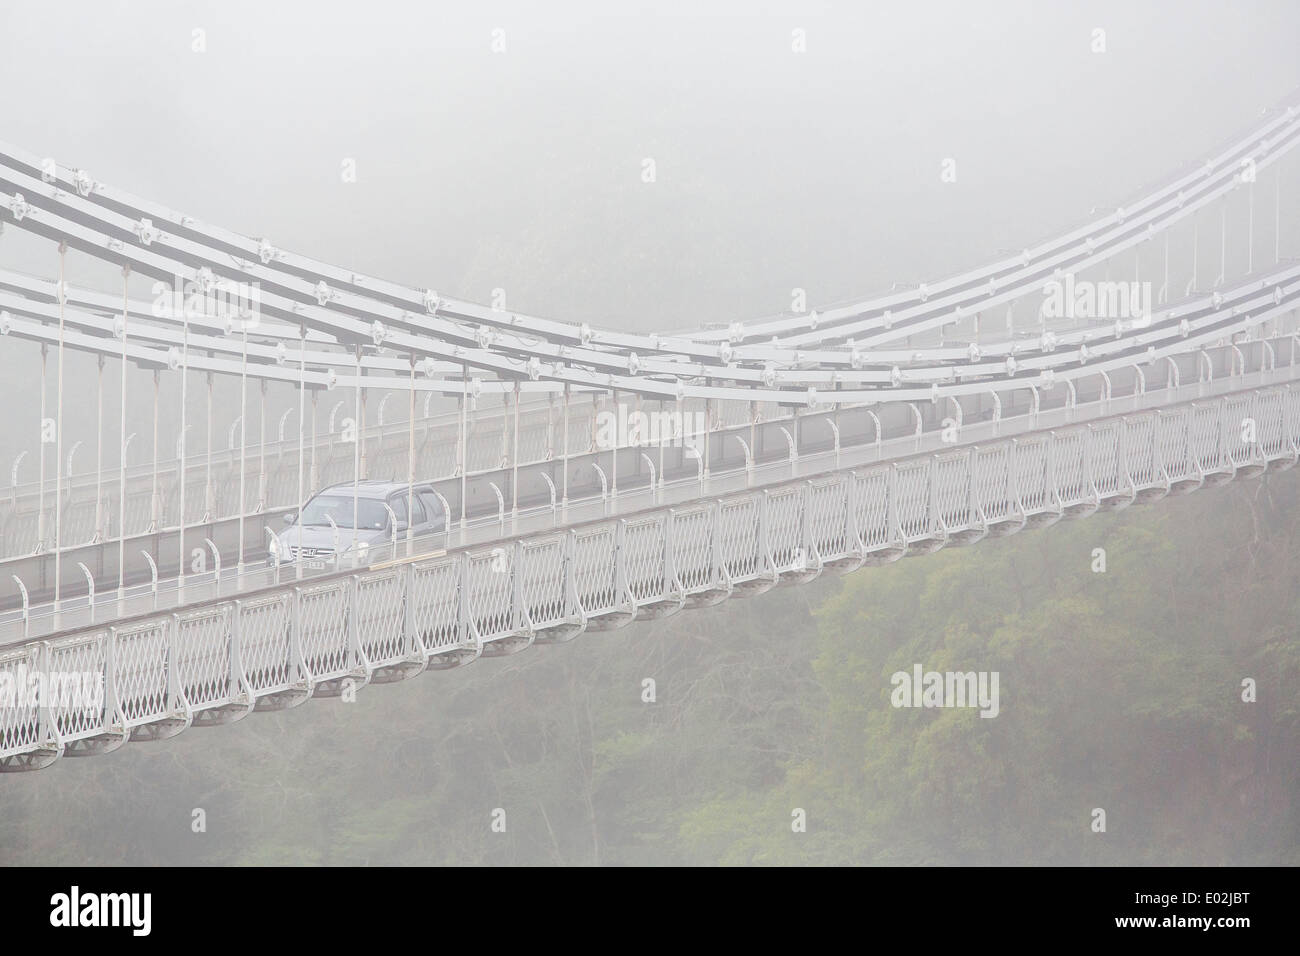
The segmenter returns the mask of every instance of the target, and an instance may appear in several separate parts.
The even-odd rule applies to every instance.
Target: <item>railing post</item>
[[[927,535],[937,534],[943,525],[939,512],[938,500],[939,496],[938,455],[931,455],[929,459],[929,466],[927,470],[927,504],[928,520]]]
[[[805,571],[810,569],[815,546],[813,542],[810,516],[812,509],[812,496],[813,486],[811,481],[804,481],[802,485],[799,502],[799,523],[798,527],[800,563],[798,570]]]
[[[40,743],[53,747],[62,752],[63,746],[57,720],[51,708],[49,693],[40,696],[37,714],[37,738]],[[51,667],[52,650],[48,641],[42,641],[37,645],[33,663],[38,673],[46,676],[46,682],[48,687]]]
[[[846,546],[850,547],[860,556],[865,556],[865,546],[861,539],[857,519],[857,500],[858,496],[857,477],[855,472],[851,471],[847,474],[844,498],[845,508],[843,517]]]
[[[301,614],[301,587],[295,586],[292,590],[289,633],[290,655],[292,659],[292,668],[294,683],[302,682],[309,683],[310,679],[302,643]]]
[[[365,658],[361,645],[359,630],[359,575],[354,574],[345,579],[347,618],[346,624],[349,649],[353,659],[352,663],[354,667],[363,667]]]
[[[711,563],[711,584],[713,588],[721,587],[728,576],[722,551],[721,529],[722,511],[721,502],[716,499],[709,503],[708,512],[710,516],[709,523]]]
[[[665,597],[672,593],[677,577],[675,546],[677,528],[676,517],[678,512],[668,509],[668,513],[663,520],[663,592]]]
[[[1083,446],[1081,456],[1081,468],[1084,487],[1094,502],[1100,507],[1100,496],[1095,484],[1093,469],[1093,457],[1094,427],[1090,424],[1083,430]]]
[[[613,563],[614,583],[616,595],[616,602],[629,592],[626,562],[626,519],[617,519],[615,527]]]
[[[1152,453],[1153,475],[1162,476],[1167,489],[1172,485],[1165,464],[1164,446],[1161,440],[1162,432],[1162,420],[1165,416],[1160,409],[1155,409],[1152,419]]]
[[[116,685],[116,627],[110,627],[103,637],[104,645],[104,695],[103,726],[106,731],[116,728],[112,725],[112,721],[121,716]]]
[[[976,467],[977,449],[973,447],[966,449],[966,466],[968,522],[972,528],[977,528],[982,532],[987,532],[987,519],[983,512],[978,497]]]
[[[522,540],[516,540],[513,545],[513,555],[510,572],[511,576],[512,629],[523,630],[527,625],[530,618],[525,605],[525,599],[522,570],[524,557],[524,548]]]
[[[1060,491],[1060,477],[1058,471],[1058,440],[1055,430],[1049,430],[1048,435],[1046,458],[1046,471],[1047,479],[1050,483],[1048,490],[1054,499],[1058,513],[1063,514],[1065,509]]]
[[[902,529],[897,510],[898,480],[896,462],[890,462],[886,487],[886,522],[889,533],[897,535],[899,539],[905,541],[906,537]]]
[[[1287,384],[1282,387],[1281,398],[1283,408],[1282,419],[1283,434],[1287,442],[1291,447],[1294,455],[1297,446],[1294,426],[1292,422],[1292,414],[1293,396],[1291,384]]]
[[[768,530],[769,517],[768,513],[769,501],[769,493],[766,489],[758,495],[756,544],[765,566],[770,572],[774,579],[779,578],[779,572],[775,564],[769,544]]]
[[[165,630],[165,636],[167,668],[167,713],[172,714],[188,709],[188,702],[180,681],[179,666],[180,613],[174,612],[169,615]]]
[[[230,632],[230,641],[228,658],[229,672],[229,694],[232,704],[239,691],[247,684],[242,665],[242,616],[243,600],[237,599],[231,603]],[[252,704],[250,685],[250,704]]]
[[[1136,487],[1129,466],[1128,456],[1129,434],[1129,421],[1128,416],[1120,416],[1117,433],[1117,446],[1116,450],[1117,468],[1127,482],[1130,494],[1136,497]]]
[[[1225,397],[1220,397],[1217,401],[1217,443],[1216,450],[1220,465],[1226,456],[1231,461],[1231,457],[1227,450],[1230,446],[1227,439],[1227,427],[1226,414],[1227,402]],[[1235,471],[1235,463],[1233,463]]]
[[[1011,438],[1008,444],[1008,484],[1007,482],[1009,504],[1013,503],[1018,513],[1023,517],[1025,510],[1020,497],[1019,488],[1018,451],[1020,441],[1016,438]]]
[[[475,632],[471,625],[469,601],[469,561],[467,552],[461,552],[458,556],[459,570],[457,596],[457,608],[456,612],[457,628],[461,644],[468,643],[466,638],[472,638]]]
[[[1250,417],[1255,423],[1255,447],[1252,451],[1252,458],[1258,457],[1262,463],[1267,463],[1267,452],[1265,448],[1262,433],[1260,408],[1261,404],[1260,393],[1257,389],[1252,391],[1249,399]],[[1245,362],[1243,358],[1242,370],[1244,375]]]
[[[415,621],[415,562],[409,562],[402,568],[403,594],[403,636],[409,653],[418,654],[421,649],[416,632]]]
[[[574,569],[576,558],[576,531],[570,529],[564,536],[563,573],[563,591],[566,603],[566,616],[585,616],[577,591],[577,584]]]

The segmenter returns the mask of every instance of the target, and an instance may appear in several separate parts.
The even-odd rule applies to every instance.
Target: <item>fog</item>
[[[648,333],[786,312],[799,288],[813,309],[962,270],[1075,225],[1208,152],[1300,85],[1300,5],[1280,2],[1156,2],[672,3],[219,2],[8,4],[0,14],[1,139],[197,218],[357,271],[485,303],[500,289],[512,311]],[[87,761],[63,760],[42,774],[0,776],[0,862],[47,862],[1008,862],[1019,850],[983,843],[944,859],[886,836],[755,855],[735,832],[739,805],[753,811],[819,759],[851,776],[828,737],[810,745],[854,661],[839,655],[853,601],[872,601],[883,585],[850,583],[874,575],[960,606],[968,597],[926,577],[987,559],[983,547],[874,571],[624,631],[363,692],[354,712],[332,700]],[[1108,862],[1238,862],[1278,841],[1242,837],[1229,816],[1206,844],[1192,831],[1201,807],[1118,848]],[[0,432],[0,467],[35,443],[40,368],[33,345],[6,340],[0,348],[0,398],[16,423]],[[1190,527],[1156,511],[1103,521],[1159,574],[1161,541],[1201,548]],[[1255,501],[1236,486],[1178,503],[1176,514],[1200,525],[1230,511],[1245,542]],[[1271,573],[1296,558],[1281,521],[1294,522],[1297,482],[1288,475],[1268,486],[1277,519],[1262,530]],[[54,278],[55,250],[7,226],[0,238],[0,267]],[[1099,861],[1051,818],[1037,832],[1047,850],[1033,862]],[[507,849],[464,831],[502,805],[520,812]],[[915,807],[917,833],[941,821],[995,815],[992,795],[961,808]],[[1044,791],[1028,797],[1034,813],[1083,812],[1098,796]],[[1278,581],[1255,596],[1265,626],[1281,626],[1295,590]],[[113,290],[113,269],[70,254],[71,279]],[[641,674],[660,674],[661,709],[639,727]],[[1038,539],[986,546],[1012,563],[1060,546]],[[94,438],[93,406],[80,394],[64,441]],[[622,776],[699,777],[646,799]],[[1049,578],[1024,613],[1048,612],[1070,586]],[[1125,800],[1156,800],[1167,780],[1126,780]],[[1006,605],[1024,598],[1009,581],[990,580],[982,600]],[[1300,230],[1289,213],[1280,230],[1283,255],[1300,255]],[[1192,646],[1171,644],[1164,664],[1180,673],[1191,667]],[[1178,741],[1192,762],[1213,748],[1192,728]],[[1281,766],[1296,766],[1296,729],[1273,727],[1285,743]],[[193,806],[209,808],[212,832],[196,837],[189,822]],[[841,811],[829,784],[819,799],[821,826]],[[1108,727],[1117,738],[1144,734],[1137,715]],[[68,374],[89,382],[94,360],[71,356]],[[1277,814],[1292,829],[1276,851],[1294,854],[1294,809]],[[1015,690],[1005,690],[1001,721],[1014,720]],[[1227,776],[1226,764],[1207,757],[1206,777]],[[146,415],[144,375],[130,399]],[[1084,552],[1096,532],[1071,529]],[[956,181],[940,178],[944,161],[955,161]],[[1044,668],[1075,666],[1047,652]],[[1080,680],[1107,683],[1103,665]],[[772,824],[788,834],[788,808]]]

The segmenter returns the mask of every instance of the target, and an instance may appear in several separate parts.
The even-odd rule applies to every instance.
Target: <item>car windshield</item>
[[[327,516],[332,519],[339,528],[351,528],[355,527],[366,530],[383,530],[388,524],[388,515],[381,501],[364,498],[357,500],[357,509],[360,519],[359,525],[353,523],[353,499],[350,497],[323,495],[313,499],[303,508],[302,522],[305,527],[318,526],[329,526]]]

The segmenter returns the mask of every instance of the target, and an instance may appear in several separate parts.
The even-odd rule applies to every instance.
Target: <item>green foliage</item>
[[[165,744],[132,744],[110,757],[62,762],[45,773],[0,777],[0,857],[8,863],[393,864],[1219,864],[1299,862],[1296,796],[1300,773],[1300,665],[1297,518],[1300,476],[1290,473],[1001,539],[749,598],[454,671],[364,690],[353,705],[329,700],[211,730],[196,728]],[[890,675],[919,663],[927,670],[998,671],[1001,713],[989,720],[970,709],[896,709],[890,705]],[[190,832],[193,807],[207,810],[208,833]],[[1242,679],[1258,682],[1258,703],[1241,702]],[[1106,809],[1107,833],[1089,831],[1094,807]],[[1107,571],[1093,573],[1093,548],[1105,548]],[[642,702],[643,679],[656,680],[656,702]],[[506,811],[505,833],[490,829],[496,808]],[[806,813],[807,832],[792,832],[794,810]]]
[[[1295,861],[1297,749],[1295,620],[1297,560],[1294,475],[1247,485],[980,545],[977,553],[956,550],[852,576],[817,613],[818,652],[811,665],[826,694],[827,747],[819,760],[792,766],[780,787],[713,801],[691,815],[679,833],[693,851],[727,863],[1279,863]],[[989,720],[968,709],[895,709],[889,705],[890,674],[916,664],[937,671],[999,671],[1002,712]],[[827,806],[806,837],[795,838],[771,821],[777,807]],[[1241,680],[1249,676],[1259,681],[1260,703],[1241,702]],[[1094,835],[1088,828],[1094,806],[1107,809],[1107,833]],[[1106,573],[1090,569],[1096,546],[1107,551]]]

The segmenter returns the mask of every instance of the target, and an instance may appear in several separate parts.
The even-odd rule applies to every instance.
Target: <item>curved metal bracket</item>
[[[443,509],[444,521],[444,546],[449,546],[451,522],[451,514],[449,504],[446,498],[439,492],[435,488],[431,491],[439,501]]]
[[[77,566],[82,572],[86,580],[88,589],[88,605],[90,617],[90,622],[94,624],[95,594],[94,577],[84,563],[80,562],[76,562]]]
[[[281,416],[278,423],[278,442],[282,444],[285,442],[285,424],[289,415],[296,410],[290,406]],[[283,453],[283,447],[280,452]]]
[[[872,411],[866,409],[866,413],[873,423],[875,439],[874,443],[879,453],[883,439],[881,423],[878,416]]]
[[[550,498],[550,502],[552,513],[557,509],[557,493],[555,484],[547,472],[540,472],[541,476],[547,485]]]
[[[650,472],[650,488],[654,489],[656,485],[656,474],[654,462],[646,453],[642,452],[641,457],[648,467]],[[552,502],[552,506],[554,506],[554,488],[552,484],[551,490]]]
[[[156,563],[151,554],[146,550],[141,549],[140,553],[144,556],[150,568],[151,576],[151,590],[153,594],[153,605],[156,610],[157,604],[158,582],[158,571]]]
[[[66,461],[66,469],[65,473],[66,477],[71,478],[73,474],[73,462],[77,451],[84,442],[78,439],[72,446],[68,454]],[[70,498],[72,488],[68,487],[67,492]]]
[[[742,447],[745,459],[745,467],[747,472],[752,472],[753,466],[752,454],[749,445],[741,435],[735,433],[732,437],[740,443]]]
[[[788,447],[788,460],[793,463],[799,458],[795,441],[790,431],[783,426],[779,426],[781,431],[786,439]]]
[[[493,482],[488,482],[489,485],[496,495],[498,502],[498,518],[499,524],[504,525],[504,497],[499,487]]]
[[[689,444],[684,446],[684,454],[694,457],[697,461],[697,479],[702,485],[703,481],[703,456],[699,448]],[[602,486],[603,484],[603,472],[602,474]],[[598,466],[595,466],[599,472]]]
[[[608,489],[607,478],[603,470],[598,463],[593,462],[592,467],[599,477],[601,485],[601,496],[602,500],[607,499]]]
[[[11,578],[17,586],[21,596],[22,610],[23,632],[24,637],[28,636],[30,620],[30,606],[28,590],[22,580],[15,574],[11,574]]]
[[[20,464],[27,454],[26,450],[19,453],[14,460],[11,469],[11,499],[15,498],[18,482],[18,473]]]
[[[205,543],[207,544],[213,556],[214,564],[214,580],[219,586],[222,567],[220,553],[218,548],[214,542],[209,538],[204,538]]]

